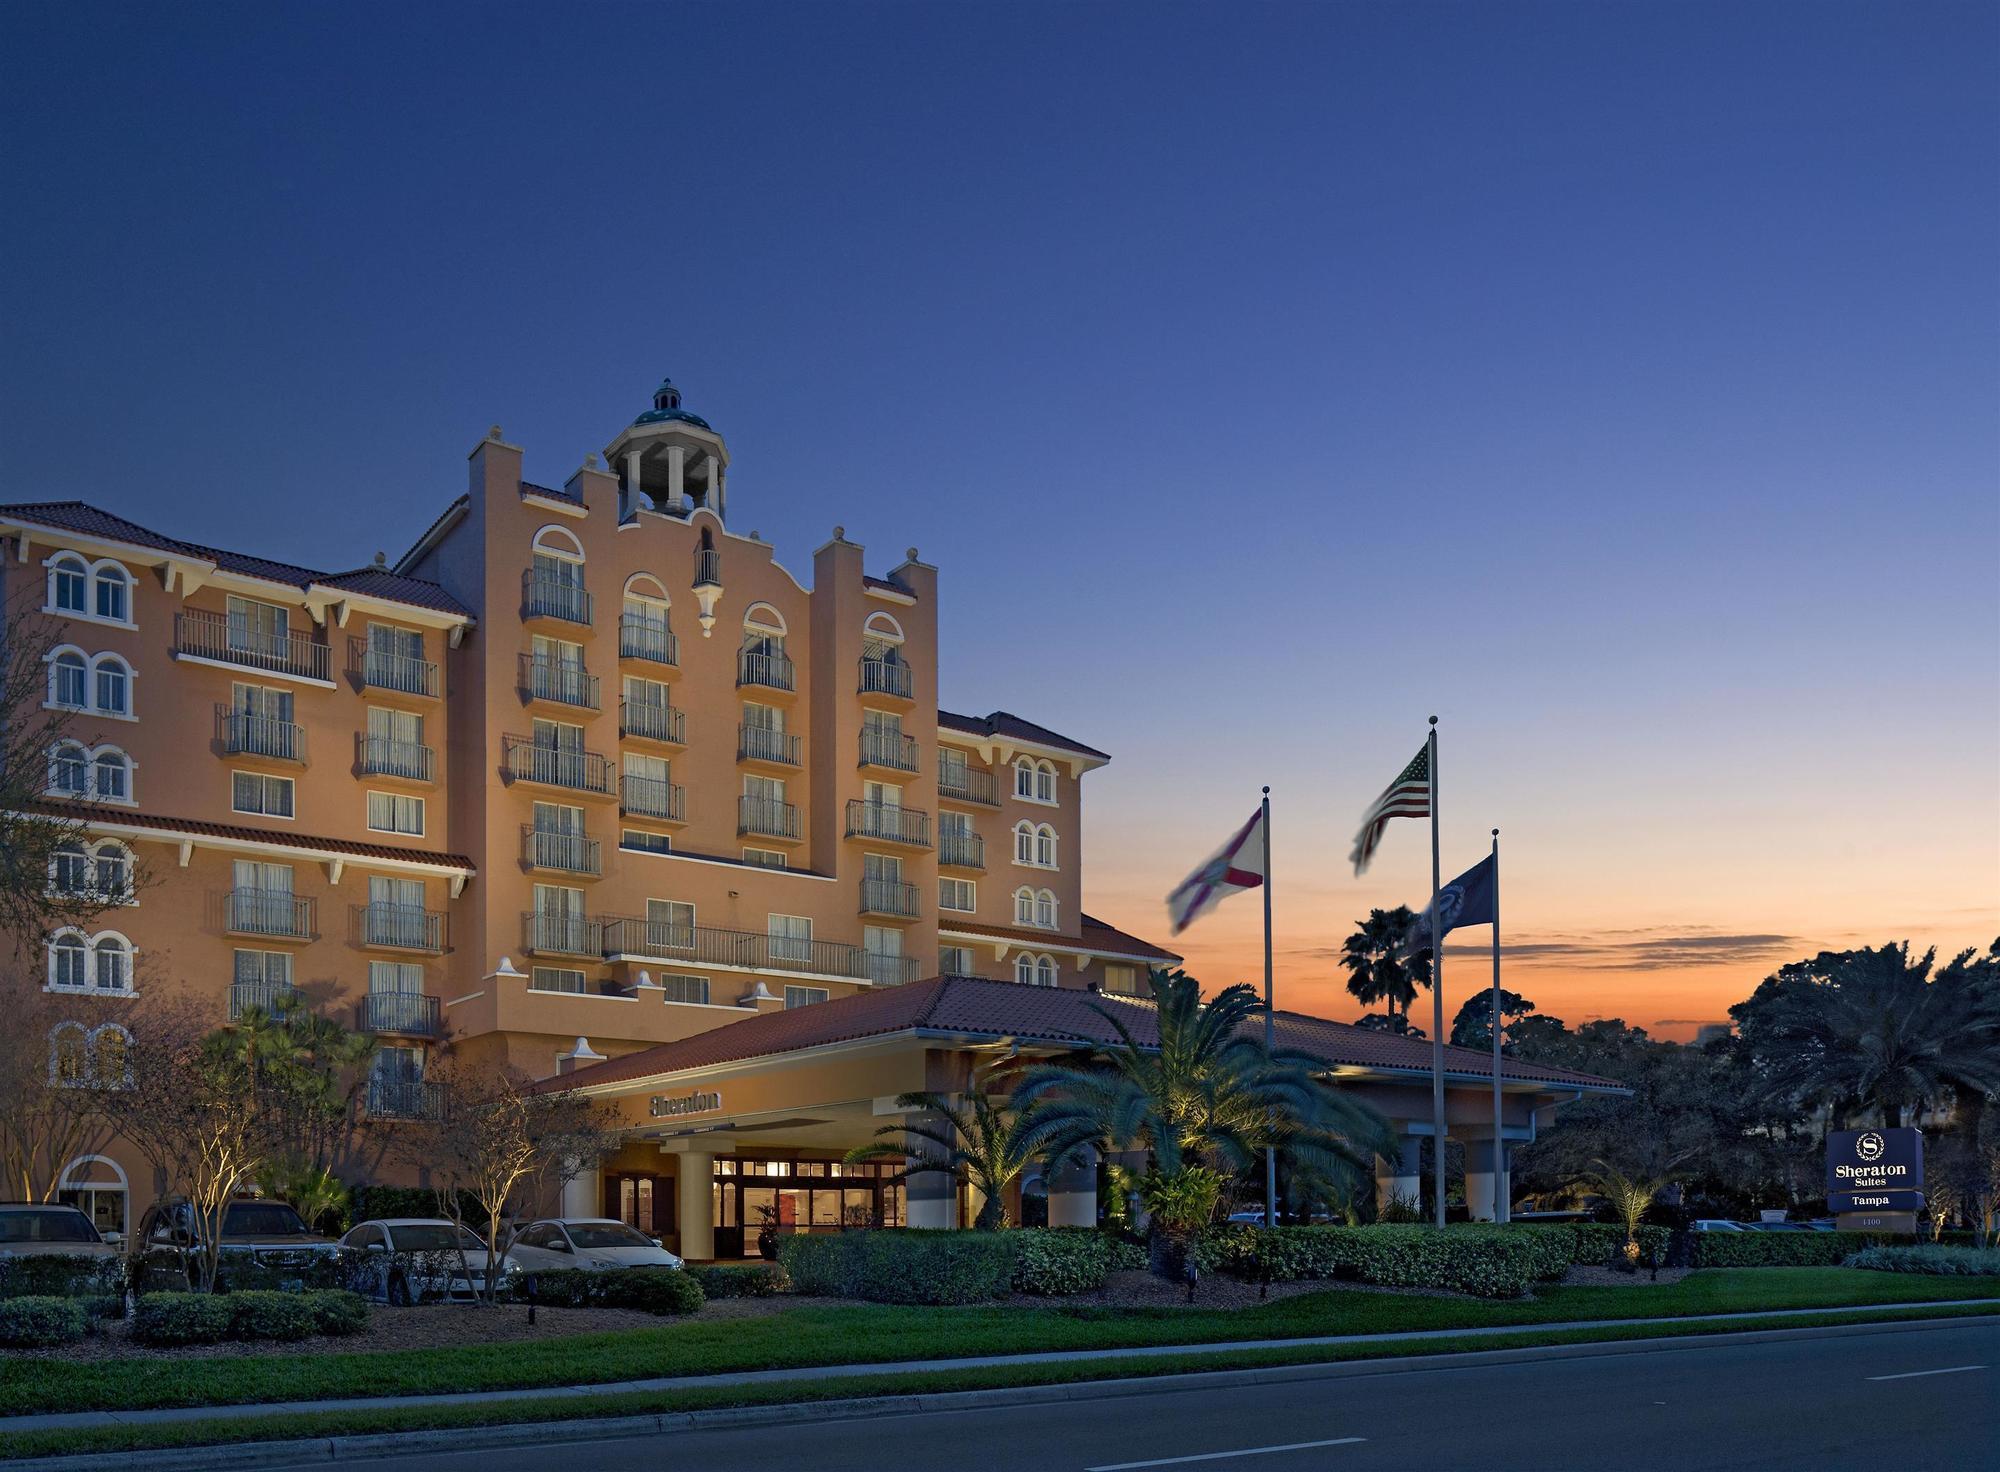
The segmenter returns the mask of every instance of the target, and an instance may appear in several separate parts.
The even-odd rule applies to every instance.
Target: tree
[[[1195,1233],[1215,1206],[1196,1170],[1227,1178],[1257,1167],[1267,1146],[1281,1153],[1291,1167],[1325,1178],[1345,1168],[1368,1169],[1377,1153],[1390,1149],[1388,1125],[1374,1110],[1321,1081],[1325,1061],[1290,1049],[1266,1055],[1262,1045],[1262,1003],[1251,987],[1235,984],[1203,1003],[1198,982],[1179,970],[1151,972],[1158,1045],[1142,1045],[1119,1013],[1092,1004],[1119,1037],[1084,1061],[1039,1063],[1023,1069],[1012,1098],[1016,1109],[1033,1115],[1027,1137],[1057,1166],[1091,1148],[1108,1154],[1143,1151],[1149,1160],[1137,1193],[1172,1206],[1150,1222],[1155,1270],[1177,1277]]]
[[[1355,1025],[1363,1029],[1390,1033],[1422,1040],[1428,1036],[1425,1030],[1411,1023],[1406,1014],[1372,1012],[1364,1015],[1356,1021]]]
[[[1468,997],[1453,1019],[1448,1039],[1453,1045],[1490,1050],[1492,1045],[1493,994],[1491,988],[1483,988]],[[1499,992],[1503,1053],[1511,1052],[1512,1033],[1516,1020],[1535,1012],[1535,1004],[1516,993],[1502,988]]]
[[[394,1153],[428,1174],[443,1216],[476,1232],[486,1247],[483,1301],[492,1302],[498,1287],[502,1220],[510,1199],[533,1190],[558,1190],[598,1158],[616,1148],[623,1136],[614,1111],[570,1089],[538,1086],[526,1073],[506,1065],[480,1064],[450,1055],[426,1075],[434,1089],[435,1106],[427,1119],[394,1122]],[[466,1203],[476,1204],[480,1220],[466,1222]]]
[[[1030,1114],[997,1107],[984,1092],[971,1094],[968,1107],[961,1107],[944,1094],[920,1092],[898,1096],[899,1106],[937,1116],[939,1123],[919,1121],[881,1127],[876,1135],[904,1137],[901,1145],[882,1140],[855,1148],[845,1157],[851,1162],[908,1157],[912,1163],[894,1179],[904,1181],[917,1174],[944,1173],[956,1182],[961,1169],[983,1197],[973,1228],[989,1232],[1007,1225],[1003,1195],[1035,1159]]]
[[[125,1065],[122,1031],[101,1030],[95,1035],[69,1016],[68,999],[35,992],[13,1000],[9,1027],[0,1033],[0,1122],[0,1186],[7,1199],[41,1203],[55,1199],[63,1169],[78,1157],[96,1153],[108,1142],[110,1130],[101,1095],[104,1089],[122,1084]]]
[[[1600,1159],[1593,1163],[1594,1169],[1581,1183],[1603,1197],[1625,1229],[1626,1237],[1621,1253],[1627,1265],[1637,1266],[1640,1254],[1636,1232],[1645,1213],[1672,1179],[1668,1174],[1638,1175],[1629,1174]]]
[[[1390,1014],[1407,1018],[1418,989],[1432,985],[1432,967],[1427,935],[1418,934],[1418,916],[1405,905],[1389,910],[1373,909],[1343,944],[1341,964],[1348,974],[1347,990],[1366,1007],[1385,1003]]]

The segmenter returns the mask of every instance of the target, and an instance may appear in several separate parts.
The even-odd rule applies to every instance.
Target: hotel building
[[[333,574],[186,542],[79,501],[0,505],[0,558],[8,603],[54,620],[46,700],[69,714],[70,734],[51,756],[50,798],[84,804],[91,840],[59,860],[56,885],[111,888],[137,865],[148,881],[86,926],[23,941],[21,965],[74,1005],[51,1038],[52,1066],[86,1077],[127,1040],[122,1019],[137,987],[181,985],[212,999],[219,1020],[292,996],[380,1039],[358,1109],[384,1129],[435,1106],[424,1068],[439,1047],[575,1080],[629,1112],[633,1142],[569,1190],[570,1209],[624,1215],[700,1257],[742,1251],[742,1227],[768,1205],[790,1226],[836,1226],[847,1213],[942,1225],[967,1209],[945,1186],[900,1188],[838,1159],[885,1121],[906,1089],[966,1089],[995,1057],[1092,1041],[1091,989],[1142,1015],[1145,969],[1176,958],[1083,912],[1082,782],[1108,755],[1021,716],[938,710],[937,571],[914,550],[878,576],[837,526],[802,583],[756,535],[731,531],[727,444],[663,382],[651,406],[559,487],[533,483],[497,426],[470,454],[468,486],[399,558]],[[1297,1019],[1354,1078],[1427,1129],[1427,1051],[1317,1019]],[[152,1198],[143,1165],[116,1146],[74,1166],[68,1189],[111,1225]],[[1562,1091],[1601,1085],[1522,1071],[1518,1139]],[[1095,1218],[1092,1180],[1038,1183],[1060,1220]],[[1484,1108],[1479,1054],[1466,1054],[1464,1118]],[[1385,1162],[1385,1182],[1413,1176],[1414,1162]]]

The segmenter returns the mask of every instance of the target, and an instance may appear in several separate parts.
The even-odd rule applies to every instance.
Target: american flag
[[[1365,871],[1374,854],[1388,820],[1397,817],[1428,817],[1431,811],[1430,802],[1431,761],[1428,741],[1366,812],[1351,857],[1357,877]]]

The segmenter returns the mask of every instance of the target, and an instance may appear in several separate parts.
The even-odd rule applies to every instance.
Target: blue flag
[[[1440,919],[1440,936],[1456,928],[1494,923],[1496,911],[1497,868],[1494,856],[1490,855],[1441,887],[1435,899]],[[1413,930],[1421,945],[1429,945],[1431,911],[1428,905]]]

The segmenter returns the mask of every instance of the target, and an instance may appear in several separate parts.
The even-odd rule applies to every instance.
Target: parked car
[[[1744,1226],[1734,1221],[1722,1219],[1697,1219],[1690,1223],[1690,1230],[1698,1232],[1741,1232],[1747,1230]]]
[[[121,1250],[116,1240],[107,1240],[84,1213],[75,1207],[49,1204],[0,1204],[0,1257],[64,1255],[116,1258]]]
[[[682,1267],[682,1260],[655,1240],[619,1220],[601,1219],[544,1219],[531,1222],[516,1233],[506,1254],[507,1270],[513,1275],[562,1269],[607,1270],[634,1267]]]
[[[224,1272],[232,1259],[243,1259],[277,1271],[294,1270],[303,1273],[337,1252],[336,1242],[314,1232],[288,1203],[247,1197],[226,1204],[222,1216],[220,1250]],[[150,1206],[139,1226],[139,1238],[149,1259],[169,1258],[185,1269],[191,1253],[201,1246],[194,1210],[184,1197],[166,1197]]]
[[[1804,1232],[1814,1230],[1804,1223],[1787,1222],[1774,1222],[1760,1221],[1743,1224],[1745,1230],[1760,1232]]]
[[[440,1300],[473,1301],[483,1289],[487,1278],[487,1248],[484,1241],[471,1231],[446,1219],[376,1219],[357,1224],[337,1244],[358,1254],[347,1283],[356,1292],[396,1306]]]

